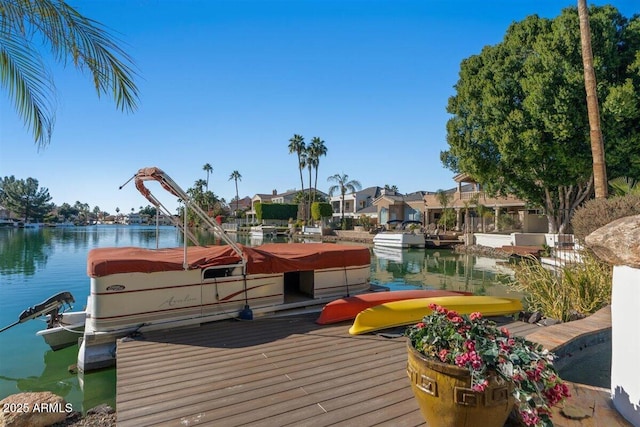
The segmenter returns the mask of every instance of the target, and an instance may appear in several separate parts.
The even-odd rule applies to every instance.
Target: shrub
[[[548,317],[568,322],[574,314],[587,315],[593,313],[611,302],[612,267],[588,252],[581,253],[582,262],[565,266],[558,270],[547,269],[535,257],[529,257],[514,265],[515,280],[508,285],[526,294],[525,305],[529,311],[537,311]]]
[[[313,202],[311,208],[312,218],[317,221],[323,218],[331,217],[333,213],[332,205],[328,203],[318,202]]]
[[[297,216],[298,205],[290,204],[280,204],[262,203],[258,202],[254,205],[257,217],[260,223],[264,219],[272,219],[287,220],[290,218]]]
[[[593,199],[588,201],[576,210],[571,220],[572,227],[575,238],[580,242],[584,242],[584,238],[597,229],[619,218],[640,214],[640,195],[629,194],[624,196],[618,196],[606,199]]]

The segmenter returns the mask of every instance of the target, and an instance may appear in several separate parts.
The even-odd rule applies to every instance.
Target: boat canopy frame
[[[189,267],[187,260],[187,254],[188,240],[197,246],[201,246],[196,237],[187,227],[187,215],[190,208],[199,218],[228,244],[241,259],[243,275],[246,274],[247,257],[239,246],[227,235],[226,231],[199,206],[171,177],[158,167],[147,167],[139,169],[137,173],[124,184],[118,188],[122,189],[129,181],[134,180],[135,186],[142,195],[152,204],[156,207],[157,212],[161,212],[169,218],[174,225],[180,229],[185,237],[184,242],[184,258],[183,267],[186,271]],[[176,219],[169,211],[150,191],[145,184],[146,181],[155,181],[159,182],[162,188],[174,196],[185,205],[183,223]],[[158,225],[158,221],[156,221],[156,228]]]

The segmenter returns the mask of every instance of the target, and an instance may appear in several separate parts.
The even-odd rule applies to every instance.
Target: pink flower
[[[419,329],[426,327],[424,326],[426,325],[422,322],[418,323],[414,326]]]
[[[456,311],[450,310],[452,311],[448,311],[447,316],[451,320],[457,317],[459,317],[458,313]]]
[[[482,383],[474,385],[472,388],[474,391],[479,392],[483,392],[486,388],[488,385],[488,380],[484,380]]]
[[[463,319],[459,316],[455,316],[450,320],[454,323],[462,323],[463,321]]]
[[[470,314],[470,320],[474,321],[482,318],[482,314],[479,312],[474,312]]]
[[[506,327],[502,327],[500,330],[502,333],[508,337],[510,337],[510,333],[508,329]]]
[[[455,363],[457,366],[464,367],[467,363],[469,359],[469,357],[467,353],[462,354],[458,355],[455,358]]]
[[[538,424],[540,420],[538,416],[535,413],[527,411],[520,411],[520,416],[523,423],[527,426],[534,426]]]
[[[438,308],[437,304],[433,303],[429,304],[428,308],[432,310],[433,311],[437,311],[437,306]]]
[[[442,349],[438,354],[439,357],[442,362],[445,362],[446,360],[446,358],[449,352],[447,349]]]

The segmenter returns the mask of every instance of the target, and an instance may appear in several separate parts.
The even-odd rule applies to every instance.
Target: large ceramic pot
[[[471,377],[468,370],[427,358],[413,348],[410,341],[407,341],[408,351],[408,359],[407,372],[411,382],[412,389],[420,407],[422,413],[429,427],[473,427],[477,426],[490,427],[503,427],[514,405],[514,399],[512,395],[513,383],[502,380],[494,375],[489,375],[489,385],[482,393],[471,390]]]

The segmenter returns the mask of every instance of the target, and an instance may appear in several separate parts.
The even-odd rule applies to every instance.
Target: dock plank
[[[150,333],[136,340],[119,340],[117,352],[117,408],[118,426],[304,426],[424,426],[424,421],[411,391],[406,374],[406,357],[405,338],[399,333],[350,336],[347,329],[351,324],[315,325],[317,315],[298,315],[288,318],[258,318],[252,322],[222,321],[178,331]],[[592,407],[594,415],[587,423],[577,424],[557,413],[554,420],[556,426],[590,425],[599,426],[628,426],[612,408],[607,393],[601,389],[571,384],[572,400],[585,407]],[[515,334],[528,336],[537,334],[551,343],[550,329],[505,319],[500,322]],[[559,331],[558,336],[573,338],[576,332],[588,329],[589,325],[578,325],[573,332]]]

